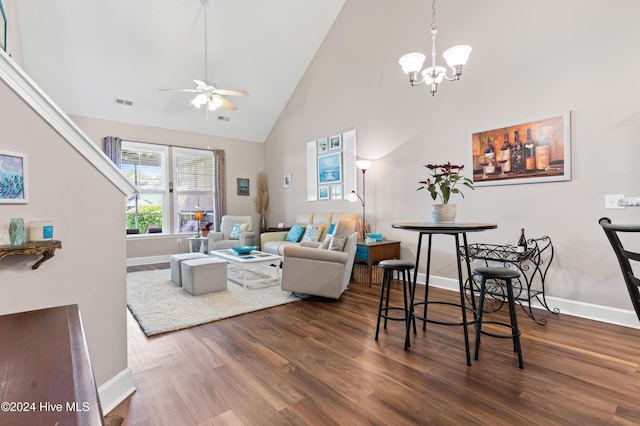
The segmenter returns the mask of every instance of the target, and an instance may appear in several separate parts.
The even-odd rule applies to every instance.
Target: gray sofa
[[[284,251],[281,288],[286,291],[335,299],[339,299],[342,293],[347,289],[351,276],[357,244],[358,233],[352,231],[346,238],[343,250],[327,250],[302,246],[290,245],[283,247]]]
[[[324,241],[328,229],[331,224],[336,224],[340,221],[342,221],[341,227],[345,227],[343,232],[348,233],[355,231],[358,215],[353,213],[302,213],[297,215],[296,219],[294,224],[303,225],[308,225],[312,224],[323,225],[326,227],[320,237],[319,242]],[[284,247],[289,246],[300,246],[302,243],[286,241],[287,231],[278,231],[274,232],[262,233],[260,237],[261,251],[284,256]]]

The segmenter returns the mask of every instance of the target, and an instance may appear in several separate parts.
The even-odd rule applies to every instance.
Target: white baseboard
[[[640,329],[640,323],[636,314],[633,310],[627,310],[580,302],[559,298],[546,296],[547,303],[551,309],[558,308],[561,314],[569,315],[631,328]],[[453,291],[459,291],[459,284],[456,279],[446,278],[436,276],[432,276],[430,280],[430,285],[441,288]],[[417,283],[425,285],[425,274],[418,273]],[[543,309],[545,308],[535,300],[532,303],[532,307]]]
[[[99,396],[104,415],[106,415],[136,390],[134,386],[132,372],[130,368],[125,369],[99,387],[98,390]]]
[[[158,256],[143,257],[131,258],[127,258],[127,266],[135,266],[151,264],[170,262],[170,255],[160,255]]]

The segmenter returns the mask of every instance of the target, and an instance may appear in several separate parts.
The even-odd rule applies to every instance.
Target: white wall
[[[403,258],[414,259],[417,235],[390,228],[394,222],[430,220],[431,199],[416,190],[419,181],[427,178],[423,164],[449,161],[468,164],[469,132],[490,126],[523,122],[540,116],[571,111],[573,179],[568,182],[482,187],[457,200],[460,221],[497,222],[499,229],[470,236],[470,241],[498,243],[516,239],[522,226],[529,237],[550,236],[557,251],[548,279],[547,293],[553,297],[617,308],[632,309],[615,257],[597,221],[602,216],[610,216],[614,222],[640,223],[640,209],[604,210],[604,194],[640,195],[639,177],[640,89],[632,72],[640,67],[640,56],[635,54],[640,38],[640,28],[635,21],[640,14],[640,3],[630,0],[573,0],[557,1],[495,0],[488,1],[452,0],[437,3],[438,42],[438,65],[446,65],[440,54],[454,44],[472,44],[473,51],[460,82],[443,82],[436,96],[431,97],[426,87],[411,88],[397,61],[407,52],[422,51],[429,56],[431,4],[423,0],[387,1],[349,0],[266,142],[265,161],[271,181],[270,217],[291,223],[297,211],[360,211],[360,206],[343,201],[306,202],[305,142],[357,128],[358,157],[375,160],[367,174],[367,221],[389,238],[402,240]],[[436,239],[439,252],[433,275],[455,278],[451,243],[443,236]],[[279,180],[284,172],[293,173],[294,188],[284,190]]]
[[[119,231],[124,227],[124,218],[121,214],[125,196],[54,131],[4,84],[0,82],[0,100],[3,112],[0,116],[2,135],[1,149],[27,154],[30,201],[26,204],[0,204],[0,244],[9,244],[8,229],[10,218],[21,217],[26,221],[52,219],[54,226],[54,238],[62,242],[62,249],[56,250],[54,257],[44,263],[36,271],[30,268],[39,258],[35,256],[10,256],[0,261],[0,314],[4,314],[77,303],[81,313],[97,383],[101,385],[127,368],[126,311],[125,287],[126,241]]]
[[[259,229],[259,217],[256,211],[254,201],[257,188],[257,174],[264,169],[264,144],[260,143],[211,136],[187,132],[149,127],[76,116],[72,116],[73,120],[91,139],[97,145],[103,150],[103,137],[108,136],[118,136],[123,139],[144,142],[207,149],[221,149],[225,150],[227,189],[227,213],[234,215],[251,215],[253,219],[253,229]],[[175,235],[144,237],[129,237],[127,243],[127,259],[161,257],[176,253],[180,249],[175,240],[185,238],[185,234]],[[250,196],[237,196],[237,178],[248,178],[250,182]],[[186,242],[182,246],[183,251],[188,249]]]

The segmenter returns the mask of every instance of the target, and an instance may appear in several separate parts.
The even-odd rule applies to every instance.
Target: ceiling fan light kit
[[[204,53],[205,81],[194,79],[193,81],[196,85],[196,89],[159,89],[162,91],[172,91],[197,93],[190,103],[198,109],[203,106],[206,106],[205,110],[208,118],[208,111],[213,111],[222,106],[230,111],[234,111],[238,108],[234,104],[222,96],[249,96],[248,92],[239,90],[219,89],[213,84],[208,84],[208,45],[207,18],[206,7],[209,0],[201,0],[203,9],[204,23]]]

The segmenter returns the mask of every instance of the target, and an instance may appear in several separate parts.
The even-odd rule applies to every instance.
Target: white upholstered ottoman
[[[220,260],[207,256],[207,258],[200,258],[182,261],[181,266],[182,286],[185,291],[195,296],[203,294],[226,290],[227,288],[227,266],[225,261]]]
[[[182,286],[181,271],[181,263],[186,260],[194,259],[199,258],[209,258],[209,256],[205,254],[201,253],[183,253],[181,254],[171,255],[170,258],[171,280],[177,285]]]

